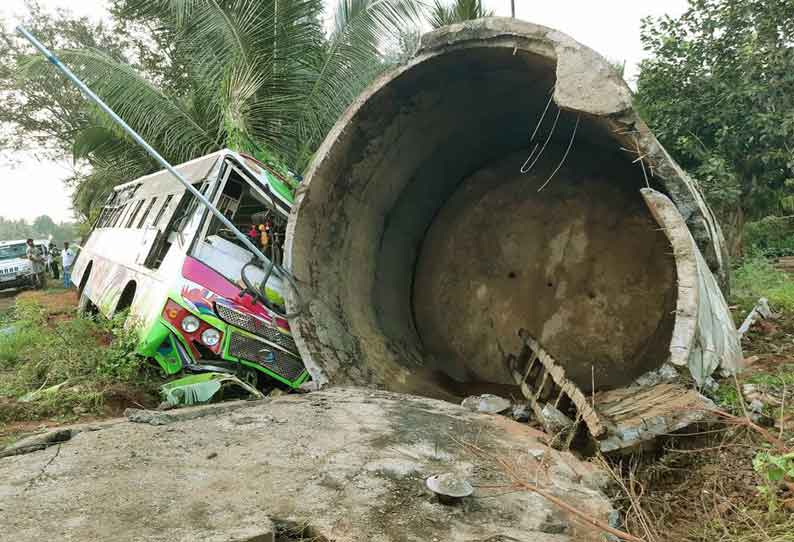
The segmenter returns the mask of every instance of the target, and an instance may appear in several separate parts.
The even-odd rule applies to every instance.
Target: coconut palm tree
[[[484,10],[482,6],[482,0],[456,0],[450,5],[446,5],[439,0],[435,0],[435,3],[429,17],[430,24],[435,28],[479,18],[492,16],[493,12],[489,10]]]
[[[130,125],[174,163],[181,162],[226,147],[282,162],[299,172],[343,111],[385,66],[381,52],[386,44],[398,38],[401,29],[416,25],[422,15],[421,0],[338,0],[329,31],[325,29],[323,0],[116,0],[116,13],[171,36],[174,62],[168,75],[176,84],[163,85],[95,48],[59,51],[61,58]],[[85,128],[75,135],[74,154],[92,164],[92,172],[77,183],[76,197],[82,207],[94,206],[110,186],[151,170],[156,166],[98,112],[89,111]],[[46,61],[33,59],[28,70],[46,70]]]

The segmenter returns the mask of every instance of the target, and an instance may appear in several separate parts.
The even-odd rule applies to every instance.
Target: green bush
[[[68,382],[66,390],[57,392],[58,396],[68,395],[68,390],[76,392],[90,403],[97,399],[91,394],[102,387],[120,383],[134,383],[147,377],[141,367],[143,362],[135,353],[138,337],[135,329],[124,328],[124,314],[110,321],[88,318],[75,318],[64,315],[52,315],[42,306],[33,302],[19,301],[15,309],[14,332],[0,337],[0,368],[4,373],[0,383],[0,396],[19,397],[29,392]]]
[[[744,244],[752,251],[768,257],[794,256],[794,219],[769,216],[757,221],[746,223],[744,230]]]

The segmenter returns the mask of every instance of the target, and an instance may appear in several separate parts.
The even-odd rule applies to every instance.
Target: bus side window
[[[137,228],[139,229],[143,227],[155,203],[157,198],[153,197],[150,201],[145,210],[138,223]]]
[[[119,222],[119,220],[125,213],[128,207],[127,203],[118,206],[113,212],[110,217],[108,221],[107,227],[111,228],[116,227]]]
[[[166,198],[159,210],[152,224],[152,227],[157,227],[169,206],[174,196],[173,194],[169,194]]]
[[[147,267],[154,269],[159,268],[166,256],[171,246],[170,238],[174,232],[181,232],[188,222],[191,215],[190,208],[190,201],[196,199],[190,194],[186,192],[179,195],[179,200],[176,205],[175,209],[171,212],[172,202],[175,195],[169,195],[166,199],[155,220],[154,227],[157,227],[165,216],[165,225],[162,232],[158,232],[158,238],[153,247],[144,264]]]
[[[130,214],[125,227],[130,229],[143,204],[144,200],[139,200],[134,204],[133,210]]]

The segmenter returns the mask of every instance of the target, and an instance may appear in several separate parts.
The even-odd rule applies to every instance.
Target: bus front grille
[[[289,336],[281,332],[274,326],[255,316],[241,312],[226,305],[221,303],[216,303],[215,307],[219,318],[228,324],[241,328],[263,338],[279,347],[298,357],[298,349],[293,339]]]
[[[237,333],[232,333],[230,340],[229,355],[256,363],[291,382],[297,380],[304,371],[304,366],[299,358],[284,352],[262,341]]]

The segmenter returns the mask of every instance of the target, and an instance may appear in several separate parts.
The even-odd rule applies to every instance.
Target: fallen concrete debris
[[[739,337],[742,337],[753,325],[757,321],[762,319],[766,320],[774,318],[774,314],[769,306],[768,299],[761,297],[750,312],[741,325],[738,330]]]
[[[532,417],[532,413],[531,406],[527,403],[518,403],[513,406],[511,414],[512,419],[518,422],[524,423],[529,421]]]
[[[635,386],[597,393],[595,399],[596,408],[607,426],[606,437],[597,441],[597,445],[602,453],[629,452],[645,446],[653,446],[653,440],[662,435],[669,435],[696,423],[709,419],[710,412],[717,407],[708,399],[690,387],[683,384],[667,382],[650,387]]]
[[[524,542],[601,542],[603,531],[542,496],[528,491],[499,489],[514,482],[495,459],[508,460],[508,466],[547,493],[585,515],[606,524],[614,510],[601,488],[608,477],[597,466],[544,446],[542,433],[504,417],[473,412],[448,402],[359,388],[333,388],[309,394],[291,395],[264,401],[242,401],[249,424],[232,423],[242,415],[235,412],[176,421],[163,427],[119,422],[62,444],[60,454],[47,469],[47,477],[30,484],[51,456],[38,452],[0,460],[0,503],[4,532],[13,532],[16,542],[33,542],[54,536],[60,539],[166,542],[176,540],[218,540],[241,525],[254,537],[256,524],[269,518],[277,525],[287,521],[309,528],[316,539],[338,542],[412,542],[515,539]],[[458,506],[443,506],[425,485],[427,477],[446,472],[454,473],[476,488],[477,500],[465,498]],[[168,411],[169,416],[197,409],[223,412],[230,402]],[[543,450],[543,461],[536,460],[526,450]],[[289,423],[273,424],[272,419],[285,419]],[[473,452],[474,443],[483,454]]]
[[[510,401],[501,397],[491,394],[483,394],[478,396],[472,396],[468,397],[461,402],[461,406],[470,410],[490,414],[498,414],[506,411],[513,405]]]
[[[569,444],[576,427],[575,422],[555,407],[549,403],[545,403],[541,412],[541,422],[545,430],[552,438],[553,445],[558,445],[562,442]]]
[[[1,450],[0,451],[0,458],[9,457],[17,455],[25,454],[43,449],[66,442],[73,437],[73,431],[69,429],[57,429],[59,430],[50,431],[24,438]]]

